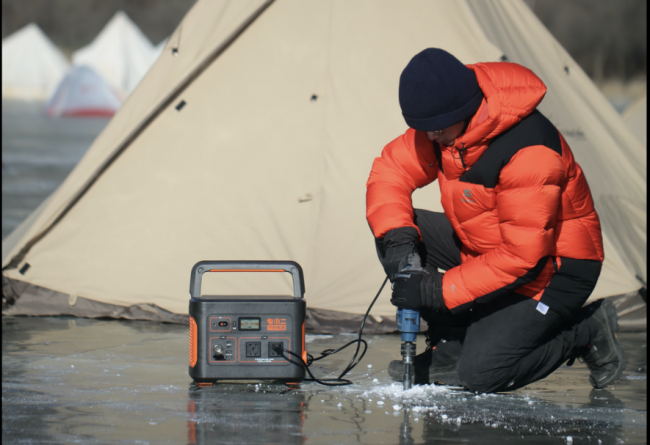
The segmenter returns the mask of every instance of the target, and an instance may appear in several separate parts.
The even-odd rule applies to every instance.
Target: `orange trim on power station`
[[[209,272],[285,272],[285,270],[281,269],[210,269]]]
[[[305,346],[305,323],[303,320],[302,329],[302,358],[305,364],[307,363],[307,354]]]
[[[190,367],[194,367],[197,361],[197,325],[194,319],[190,315],[190,325],[189,360]]]

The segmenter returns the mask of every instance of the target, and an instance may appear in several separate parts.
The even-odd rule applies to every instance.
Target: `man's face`
[[[437,142],[442,145],[448,146],[452,146],[455,142],[456,138],[460,136],[464,133],[466,126],[466,121],[464,120],[460,122],[451,126],[445,128],[439,131],[432,131],[426,132],[428,139],[432,142]]]

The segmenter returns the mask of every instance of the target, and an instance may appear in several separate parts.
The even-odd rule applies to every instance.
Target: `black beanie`
[[[413,57],[401,74],[399,86],[399,100],[403,116],[408,126],[420,131],[436,131],[453,125],[473,115],[478,109],[483,98],[483,94],[479,86],[474,72],[468,68],[452,55],[444,50],[435,48],[428,48]]]

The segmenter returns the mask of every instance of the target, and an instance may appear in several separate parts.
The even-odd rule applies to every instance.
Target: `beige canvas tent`
[[[643,145],[644,151],[646,151],[647,145],[647,95],[644,95],[627,108],[623,114],[623,118],[627,126]]]
[[[199,260],[296,260],[305,271],[310,328],[323,332],[356,328],[345,321],[360,319],[384,277],[365,218],[365,183],[374,157],[379,155],[384,145],[407,129],[397,103],[398,75],[411,57],[426,47],[443,47],[466,63],[501,60],[504,56],[533,68],[550,87],[541,109],[563,130],[588,176],[604,221],[607,259],[594,297],[634,294],[643,286],[636,277],[646,260],[626,248],[645,241],[645,229],[639,234],[637,220],[645,221],[645,161],[634,157],[639,145],[619,116],[520,0],[468,1],[341,1],[306,2],[299,0],[203,1],[197,2],[168,41],[162,55],[61,187],[3,242],[3,314],[67,314],[186,321],[190,267]],[[206,293],[286,293],[291,289],[288,276],[212,277],[204,284]],[[370,331],[391,330],[394,311],[386,291],[373,310]],[[415,206],[441,211],[436,184],[414,193]],[[627,223],[616,229],[608,219],[623,217]],[[607,215],[624,210],[625,215]]]

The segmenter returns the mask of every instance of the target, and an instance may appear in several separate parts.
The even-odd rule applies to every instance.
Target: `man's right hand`
[[[384,238],[384,253],[383,258],[380,254],[380,260],[388,277],[392,281],[395,274],[402,270],[408,263],[408,258],[409,254],[417,254],[416,246],[418,241],[419,235],[416,229],[412,227],[402,227],[391,230],[387,232]]]
[[[438,272],[436,268],[430,266],[423,269],[414,270],[408,269],[403,270],[396,274],[392,282],[392,293],[391,304],[397,307],[415,310],[426,309],[439,312],[444,312],[448,311],[444,298],[442,290],[442,285],[443,273]]]

